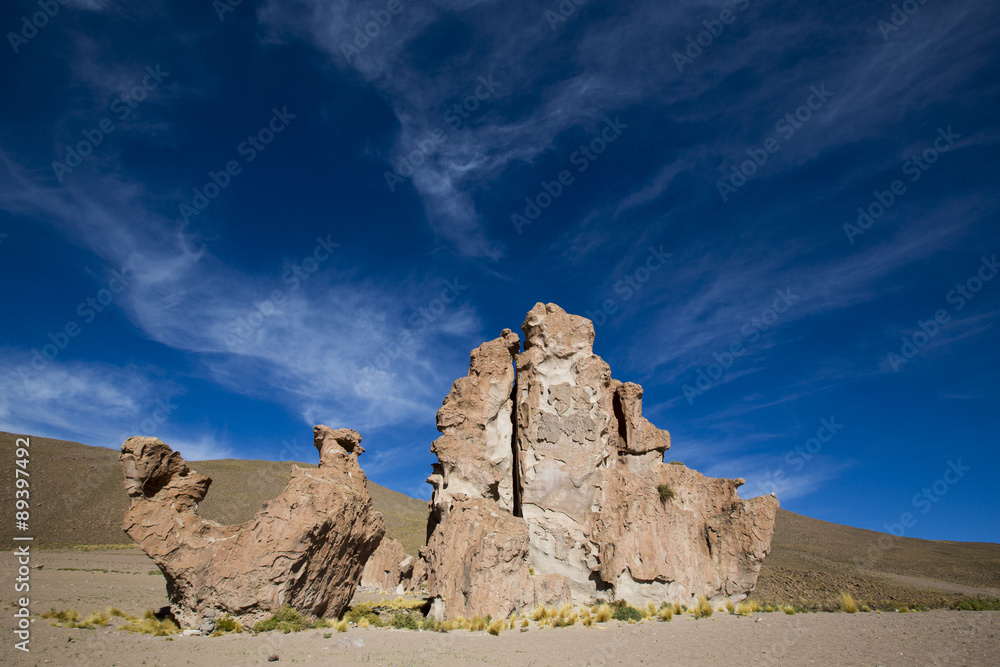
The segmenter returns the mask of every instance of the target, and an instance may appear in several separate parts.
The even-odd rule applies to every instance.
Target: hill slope
[[[31,534],[39,546],[52,547],[104,544],[128,544],[132,542],[120,527],[128,504],[116,450],[32,436],[29,470],[31,485]],[[192,468],[214,480],[206,497],[199,507],[199,516],[225,524],[241,523],[252,517],[264,502],[278,496],[290,479],[291,462],[216,460],[188,462]],[[377,510],[381,512],[386,523],[388,535],[400,541],[408,552],[415,554],[425,540],[427,506],[425,502],[398,493],[369,481],[368,489]],[[11,473],[0,488],[0,516],[11,517],[14,498],[13,477]],[[0,450],[5,458],[12,461],[17,435],[0,431]],[[0,521],[0,539],[10,543],[13,532],[12,521]],[[303,467],[316,467],[311,464],[295,463]]]
[[[1000,544],[968,543],[890,537],[882,533],[834,524],[779,510],[771,554],[765,561],[754,598],[809,605],[831,604],[841,590],[853,593],[856,598],[886,607],[902,604],[946,605],[964,595],[1000,595]],[[31,436],[31,533],[40,547],[131,543],[120,527],[127,503],[116,450]],[[203,517],[228,525],[249,519],[265,501],[277,496],[289,481],[291,462],[219,460],[191,462],[193,469],[212,478],[213,484],[199,511]],[[369,482],[369,492],[387,524],[387,535],[400,541],[408,553],[415,554],[424,541],[427,512],[426,503]],[[10,517],[13,510],[13,475],[4,480],[0,493],[0,517]],[[16,435],[0,432],[0,451],[12,461]],[[0,521],[0,540],[10,541],[13,530],[10,520]]]

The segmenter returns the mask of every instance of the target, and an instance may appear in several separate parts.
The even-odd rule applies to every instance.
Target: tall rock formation
[[[472,352],[469,375],[456,381],[437,416],[442,435],[431,447],[440,460],[428,481],[433,487],[427,556],[428,585],[438,616],[504,615],[538,604],[620,599],[688,602],[696,596],[741,599],[752,589],[770,544],[778,502],[772,495],[744,501],[735,492],[744,480],[709,479],[685,467],[662,462],[671,437],[642,417],[642,387],[612,379],[609,365],[593,353],[594,330],[590,320],[567,313],[554,304],[536,304],[524,322],[525,346],[520,355],[518,337],[508,330]],[[479,541],[477,549],[463,546]]]
[[[365,485],[367,480],[358,463],[361,436],[353,430],[315,426],[314,443],[321,455],[317,469],[293,467],[290,481],[280,496],[267,503],[251,520],[239,525],[224,526],[198,517],[197,506],[207,493],[211,480],[190,469],[179,454],[155,437],[131,437],[122,445],[120,458],[130,505],[123,522],[124,531],[155,561],[166,577],[168,594],[174,613],[184,625],[196,625],[213,612],[258,619],[286,603],[312,616],[340,616],[346,609],[361,578],[363,567],[382,539],[386,529],[381,515],[375,511]]]

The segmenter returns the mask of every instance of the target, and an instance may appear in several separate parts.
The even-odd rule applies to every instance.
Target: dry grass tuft
[[[693,614],[696,619],[704,617],[711,617],[714,611],[712,606],[704,595],[698,595],[697,602],[693,610]]]
[[[180,632],[180,628],[170,619],[159,620],[151,609],[147,609],[143,614],[143,619],[133,618],[128,618],[129,622],[119,628],[121,630],[142,634],[146,634],[154,636],[168,636]]]
[[[598,623],[602,623],[610,621],[612,617],[612,611],[609,605],[605,604],[602,604],[597,607],[595,614],[595,621]]]
[[[507,629],[507,625],[505,620],[497,620],[490,623],[487,628],[487,632],[491,635],[495,636],[499,636],[502,630]]]
[[[853,597],[847,592],[841,592],[840,597],[840,606],[843,611],[850,614],[857,613],[859,609],[857,604]]]

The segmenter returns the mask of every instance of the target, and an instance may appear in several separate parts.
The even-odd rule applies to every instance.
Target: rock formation
[[[393,539],[384,539],[365,564],[361,579],[361,587],[376,592],[395,592],[402,583],[405,570],[412,571],[412,558],[407,556],[401,543]]]
[[[472,351],[469,375],[456,381],[437,416],[441,436],[431,446],[439,461],[428,481],[433,486],[426,560],[428,583],[437,616],[505,615],[538,604],[626,599],[638,602],[689,602],[696,597],[741,599],[752,589],[770,545],[778,502],[772,495],[743,501],[735,492],[744,480],[710,479],[681,465],[664,464],[663,456],[671,437],[642,417],[642,387],[612,379],[609,365],[593,353],[594,329],[589,319],[568,314],[554,304],[536,304],[524,322],[525,346],[519,355],[519,338],[509,330]]]
[[[361,437],[356,431],[316,426],[313,440],[321,456],[318,469],[293,467],[290,481],[283,492],[243,525],[224,526],[198,517],[197,506],[207,493],[211,480],[190,469],[179,454],[155,437],[131,437],[122,446],[120,458],[130,505],[123,522],[124,531],[156,562],[166,577],[168,595],[175,615],[184,625],[195,626],[221,612],[256,620],[286,603],[309,615],[338,617],[347,608],[361,577],[364,564],[378,546],[386,530],[381,515],[375,511],[365,486],[366,478],[358,464]]]

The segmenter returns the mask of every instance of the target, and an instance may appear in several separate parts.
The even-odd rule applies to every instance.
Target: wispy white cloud
[[[359,280],[334,257],[306,282],[292,283],[283,279],[293,259],[266,275],[249,275],[222,262],[183,229],[147,211],[142,188],[108,177],[59,189],[42,185],[4,154],[0,159],[8,187],[0,187],[0,208],[22,215],[41,215],[67,236],[97,254],[111,268],[123,268],[133,279],[119,298],[120,307],[148,338],[191,355],[206,376],[233,391],[284,404],[310,423],[326,422],[360,429],[392,424],[433,412],[450,378],[443,377],[444,359],[460,359],[480,336],[480,322],[461,281],[446,303],[439,297],[447,285],[427,278],[392,284],[376,279]],[[337,240],[330,236],[303,239],[303,257]],[[261,318],[258,305],[277,289],[285,297]],[[350,248],[321,250],[320,255],[349,254]],[[441,345],[442,341],[459,341],[461,346]]]
[[[127,435],[161,435],[169,425],[170,419],[176,410],[175,399],[185,391],[175,382],[162,378],[156,369],[133,367],[120,367],[94,362],[64,362],[58,359],[45,360],[19,350],[6,349],[0,357],[0,420],[3,430],[84,441],[88,444],[117,448]]]

